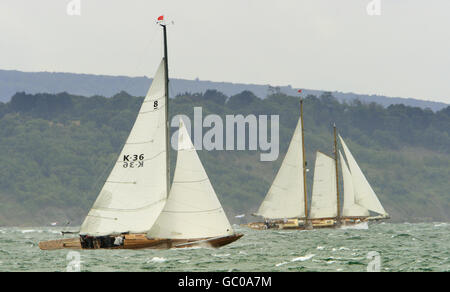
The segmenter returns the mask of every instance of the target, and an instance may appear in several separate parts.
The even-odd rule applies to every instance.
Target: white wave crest
[[[343,225],[339,228],[342,229],[352,229],[361,230],[365,230],[369,229],[368,222],[363,222],[353,225]]]
[[[221,258],[230,256],[230,254],[212,254],[212,256]]]
[[[149,263],[162,263],[167,261],[168,260],[162,257],[154,257],[150,260],[146,262]]]
[[[305,261],[310,259],[316,255],[314,254],[308,254],[302,257],[298,257],[291,260],[291,262],[301,261]]]

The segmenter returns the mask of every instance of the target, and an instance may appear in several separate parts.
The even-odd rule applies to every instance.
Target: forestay
[[[166,170],[166,128],[165,68],[163,59],[159,66],[149,90],[144,100],[129,136],[109,176],[92,208],[81,226],[80,234],[96,236],[128,232],[133,233],[145,233],[150,229],[163,209],[167,197]]]
[[[387,215],[386,211],[385,211],[377,197],[355,160],[341,136],[339,134],[339,138],[343,147],[344,152],[348,162],[352,178],[355,197],[355,203],[367,209],[372,211],[383,215]]]
[[[332,218],[337,217],[337,196],[336,183],[335,160],[328,156],[320,152],[316,152],[316,157],[314,173],[314,177],[312,194],[310,216],[311,219],[326,218]]]
[[[305,217],[304,185],[303,174],[303,160],[302,149],[301,120],[299,119],[292,138],[287,152],[279,170],[264,200],[255,215],[270,219],[297,218],[301,218]]]
[[[180,127],[178,133],[178,150],[177,159],[173,182],[167,202],[162,212],[156,222],[146,236],[152,238],[177,239],[195,239],[233,235],[233,230],[228,220],[206,173],[203,167],[183,122],[180,119]]]

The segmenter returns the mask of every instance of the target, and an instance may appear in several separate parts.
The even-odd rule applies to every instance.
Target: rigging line
[[[131,145],[137,145],[142,144],[153,143],[154,141],[154,139],[150,140],[141,142],[128,142],[124,144]]]
[[[290,166],[294,168],[299,168],[297,164],[290,163],[287,162],[283,164],[289,166]]]
[[[134,181],[132,182],[128,182],[112,181],[106,180],[105,183],[109,183],[120,184],[135,184],[138,182]]]
[[[154,101],[152,102],[165,98],[165,95],[162,96],[157,98],[154,98],[153,100],[153,98],[146,100],[143,101],[143,103],[151,102]]]
[[[105,219],[117,221],[118,219],[119,218],[111,217],[106,217],[94,215],[87,214],[89,215],[86,216],[91,217]]]
[[[287,187],[283,187],[279,185],[275,184],[272,184],[272,186],[276,187],[283,190],[287,190],[289,188]]]
[[[139,61],[137,67],[137,71],[140,72],[141,72],[142,66],[144,65],[143,58],[147,56],[148,52],[152,51],[150,49],[153,45],[156,37],[160,27],[156,26],[155,25],[151,34],[152,35],[149,41],[145,42],[143,51],[140,55]],[[144,76],[146,76],[145,72],[143,75]],[[145,59],[148,60],[148,58]]]
[[[114,223],[117,227],[117,225],[121,226],[126,229],[122,231],[114,231],[109,233],[109,234],[122,233],[130,232],[131,229],[129,225],[121,223],[118,219],[119,218],[104,217],[98,216],[94,216],[90,215],[93,217],[97,217],[100,218],[113,220],[115,221]],[[136,232],[139,233],[146,233],[146,231],[141,231],[143,232]],[[98,231],[98,226],[97,229]]]
[[[160,109],[165,108],[165,105],[160,105],[162,106],[158,106],[158,108],[146,111],[141,111],[137,114],[145,114],[154,112],[158,112]]]
[[[129,202],[128,197],[124,198],[122,197],[124,196],[114,196],[114,201],[119,205],[125,205]],[[162,198],[156,201],[155,201],[143,206],[136,209],[134,209],[135,210],[147,209],[153,205],[166,200],[165,194]],[[133,210],[133,209],[121,209],[115,208],[117,209],[111,208],[111,209],[103,207],[102,209],[101,205],[100,203],[100,207],[97,207],[97,209],[100,209],[104,211],[113,210],[118,210],[118,211],[122,210],[126,211],[127,210]],[[156,193],[158,195],[163,192],[151,191],[153,192],[151,193],[154,194]],[[117,188],[114,188],[114,189],[113,193]]]
[[[206,179],[202,179],[193,181],[175,181],[174,179],[173,183],[178,183],[182,184],[189,183],[193,183],[207,181],[208,179],[209,178],[204,178]]]
[[[169,80],[169,84],[170,94],[171,92],[173,97],[175,92],[175,91],[171,82],[170,83],[170,78]],[[169,97],[170,99],[170,96]]]
[[[102,172],[97,178],[91,186],[89,193],[94,191],[94,187],[99,184],[100,179],[104,177],[104,176],[107,171],[107,170],[111,170],[115,164],[114,160],[112,160],[106,165]],[[103,185],[100,187],[103,188]],[[96,195],[99,196],[99,195],[100,194]],[[107,178],[106,179],[107,181]],[[104,185],[104,182],[103,183]]]
[[[91,208],[97,210],[109,211],[128,212],[132,212],[136,211],[143,210],[147,209],[157,204],[166,200],[166,198],[163,198],[159,200],[146,205],[138,208],[132,209],[125,209],[115,208],[99,207],[93,208],[95,207]]]
[[[191,185],[190,187],[188,184],[184,184],[183,187],[185,191],[189,190],[199,193],[201,192],[203,196],[209,191],[205,191],[202,187],[201,189],[201,186],[197,187]]]
[[[187,207],[192,209],[196,209],[200,211],[202,211],[202,208],[196,207],[198,206],[193,205],[180,201],[172,199],[175,202],[179,205]],[[219,201],[220,208],[222,208],[223,209],[221,205],[220,206],[220,202]],[[195,190],[194,188],[193,190]]]
[[[211,212],[219,210],[222,210],[222,207],[220,207],[218,208],[206,210],[196,211],[174,211],[164,210],[161,212],[168,213],[204,213]]]

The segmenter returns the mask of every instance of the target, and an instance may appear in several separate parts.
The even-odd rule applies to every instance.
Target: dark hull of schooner
[[[314,230],[315,229],[326,228],[334,228],[349,227],[356,226],[364,224],[368,224],[370,222],[377,222],[383,220],[390,219],[390,217],[388,216],[377,216],[375,217],[344,217],[339,221],[327,218],[328,219],[317,219],[312,221]]]
[[[355,226],[365,222],[385,220],[390,218],[388,217],[376,216],[378,217],[348,217],[342,218],[340,222],[337,221],[336,218],[327,218],[311,219],[309,220],[310,224],[308,225],[302,224],[297,221],[292,219],[285,221],[279,220],[281,221],[259,222],[255,222],[244,224],[242,226],[256,230],[266,230],[270,229],[283,230],[309,230],[314,229],[335,228],[339,228],[342,226]]]
[[[71,238],[47,241],[38,243],[41,250],[76,249],[83,249],[87,250],[92,249],[166,249],[177,248],[200,247],[209,247],[218,248],[234,242],[243,236],[243,234],[235,234],[226,236],[210,238],[188,239],[171,239],[147,238],[145,234],[131,234],[123,236],[123,242],[117,246],[112,245],[102,246],[102,243],[94,240],[92,245],[88,247],[84,247],[79,237],[77,238]]]

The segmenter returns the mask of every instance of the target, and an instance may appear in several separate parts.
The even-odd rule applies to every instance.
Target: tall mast
[[[336,180],[337,200],[337,218],[336,218],[338,225],[340,222],[341,217],[340,210],[340,201],[339,184],[338,165],[338,158],[337,139],[336,130],[336,126],[335,124],[333,125],[334,131],[334,148],[335,164],[336,176]]]
[[[168,64],[168,60],[167,39],[167,35],[166,24],[162,23],[164,24],[159,24],[163,27],[164,43],[164,47],[165,81],[165,102],[166,122],[165,120],[166,126],[165,130],[166,138],[166,186],[167,196],[169,195],[170,187],[170,159],[169,154],[170,150],[169,145],[169,121],[168,123],[169,117],[169,83]]]
[[[307,194],[306,175],[306,162],[305,153],[304,136],[303,117],[303,99],[304,98],[300,97],[300,109],[301,129],[302,149],[302,153],[303,159],[302,157],[303,163],[303,176],[304,196],[304,200],[305,216],[306,221],[308,217],[308,211]]]

